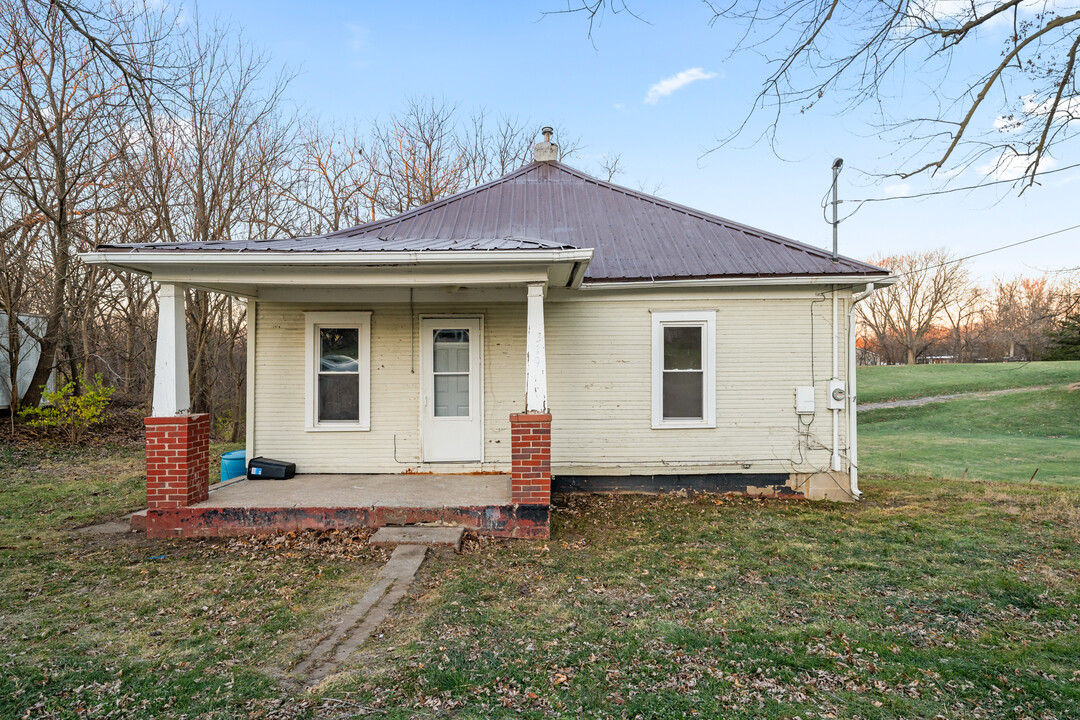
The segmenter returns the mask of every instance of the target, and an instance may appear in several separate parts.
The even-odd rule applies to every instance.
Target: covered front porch
[[[147,420],[147,533],[157,537],[233,535],[306,528],[443,523],[507,537],[546,537],[550,502],[550,417],[548,413],[544,305],[548,286],[567,287],[579,281],[588,253],[547,249],[473,254],[468,260],[460,253],[416,254],[400,257],[353,256],[358,267],[329,266],[320,258],[290,256],[291,262],[267,271],[268,258],[214,253],[195,262],[147,263],[147,256],[124,258],[125,265],[144,267],[161,282],[153,412]],[[210,418],[189,411],[185,288],[225,292],[245,298],[248,305],[248,459],[259,456],[297,463],[297,478],[287,481],[246,481],[208,488]]]

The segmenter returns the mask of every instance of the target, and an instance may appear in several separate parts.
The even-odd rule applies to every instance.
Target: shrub
[[[1051,346],[1044,356],[1044,360],[1080,360],[1080,315],[1064,319],[1057,331],[1050,334]]]
[[[101,375],[96,374],[93,383],[84,386],[84,393],[78,396],[75,392],[75,381],[69,382],[57,390],[43,389],[42,398],[44,405],[37,407],[28,407],[21,410],[20,415],[25,418],[31,427],[58,428],[63,431],[71,442],[79,442],[86,428],[102,423],[104,419],[104,410],[108,405],[115,388],[104,384]]]

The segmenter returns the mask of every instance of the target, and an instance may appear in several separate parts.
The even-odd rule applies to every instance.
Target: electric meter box
[[[845,408],[846,394],[846,385],[844,381],[840,380],[830,380],[828,385],[827,406],[829,410],[841,410]]]
[[[801,386],[795,388],[795,410],[798,415],[813,415],[815,412],[815,394],[813,386]]]

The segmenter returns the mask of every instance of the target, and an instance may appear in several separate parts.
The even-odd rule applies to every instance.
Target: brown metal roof
[[[449,250],[496,250],[594,248],[594,257],[585,275],[586,282],[707,278],[853,275],[884,276],[888,271],[844,256],[834,263],[828,251],[599,180],[557,162],[535,162],[489,183],[387,219],[320,236],[305,238],[201,243],[102,245],[99,250],[359,252]]]

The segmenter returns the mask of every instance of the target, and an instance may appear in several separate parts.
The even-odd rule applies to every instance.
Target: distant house
[[[958,361],[956,355],[940,355],[938,356],[922,356],[917,359],[917,364],[952,364]]]
[[[857,338],[855,350],[856,364],[861,366],[870,365],[878,365],[882,364],[879,354],[869,348],[869,344],[864,338]]]
[[[11,408],[14,385],[18,398],[23,397],[29,388],[40,356],[40,346],[23,327],[18,327],[14,344],[9,330],[8,316],[0,313],[0,409]],[[45,333],[47,322],[44,316],[19,314],[18,319],[39,336]],[[17,379],[12,378],[12,361],[14,355]]]
[[[316,237],[207,243],[104,245],[84,257],[88,262],[149,274],[162,285],[153,417],[148,419],[148,528],[154,534],[228,534],[279,528],[439,521],[507,536],[547,536],[551,490],[685,489],[845,499],[858,497],[853,396],[852,303],[890,279],[886,270],[588,176],[555,160],[556,146],[543,141],[533,162],[490,183],[384,220]],[[296,463],[297,480],[223,488],[208,500],[199,460],[205,453],[206,419],[188,414],[183,287],[233,294],[248,301],[248,457],[267,456]],[[391,474],[394,498],[373,491],[387,483]]]

